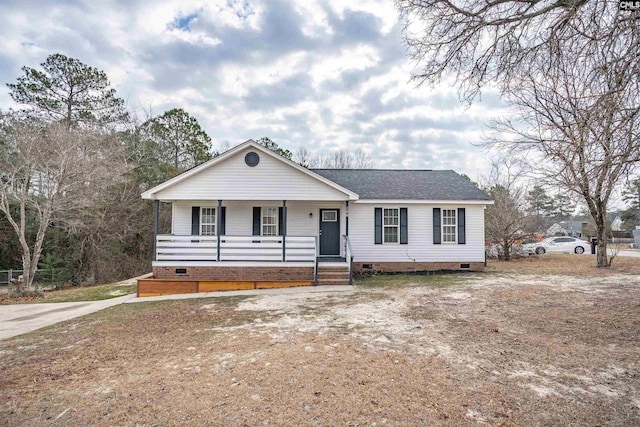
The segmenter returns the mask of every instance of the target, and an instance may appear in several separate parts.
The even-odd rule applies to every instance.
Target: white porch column
[[[286,200],[283,200],[283,208],[282,210],[283,214],[283,218],[282,222],[283,228],[281,231],[282,235],[282,261],[285,262],[286,260],[286,247],[287,225],[287,213]]]
[[[154,222],[153,245],[153,261],[157,261],[157,240],[159,225],[159,200],[154,200]]]
[[[217,257],[217,261],[220,261],[221,257],[220,256],[221,238],[222,224],[221,225],[222,219],[222,200],[218,200],[218,203],[216,213],[217,218],[216,219],[216,224],[217,246],[217,252],[216,250]]]

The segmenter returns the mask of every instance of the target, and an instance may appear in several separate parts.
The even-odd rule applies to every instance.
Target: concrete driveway
[[[608,250],[609,255],[614,255],[622,257],[629,257],[640,258],[640,251],[624,250],[617,251],[609,249]]]
[[[135,294],[110,299],[97,301],[58,303],[25,304],[5,305],[0,305],[0,340],[5,339],[33,331],[43,327],[105,309],[109,307],[121,304],[130,299],[135,298]]]

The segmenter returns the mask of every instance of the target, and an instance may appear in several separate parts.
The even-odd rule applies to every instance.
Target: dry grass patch
[[[447,286],[440,282],[421,283],[420,276],[391,276],[399,286],[377,285],[357,288],[355,293],[273,294],[247,298],[196,299],[122,305],[30,334],[0,342],[0,425],[22,426],[49,425],[466,425],[639,425],[640,417],[640,277],[620,274],[603,277],[480,273],[446,276]]]
[[[113,284],[76,287],[41,292],[41,295],[34,295],[19,297],[15,297],[9,296],[7,292],[0,293],[0,304],[21,304],[44,303],[92,301],[109,299],[131,294],[136,292],[136,285],[125,283],[115,283]]]
[[[378,289],[385,288],[395,288],[409,286],[427,286],[437,288],[443,288],[457,284],[461,275],[465,275],[465,272],[445,274],[430,274],[426,273],[422,274],[394,274],[384,273],[358,276],[354,280],[354,286],[362,288]]]
[[[622,274],[640,274],[640,258],[622,257],[615,257],[612,268],[595,268],[595,256],[587,255],[561,254],[543,254],[545,255],[531,256],[522,258],[507,262],[496,260],[489,260],[486,271],[488,272],[509,273],[568,275],[573,276],[582,276],[605,277],[615,273]]]

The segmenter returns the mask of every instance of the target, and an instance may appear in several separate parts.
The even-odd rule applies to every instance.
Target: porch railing
[[[353,271],[352,267],[353,261],[353,253],[349,237],[348,235],[343,235],[344,243],[344,248],[345,258],[348,264],[349,268],[349,284],[351,285],[353,281]]]
[[[218,236],[198,236],[158,235],[156,247],[156,261],[256,261],[289,262],[314,261],[316,257],[316,238],[312,236],[226,236],[220,236],[220,253],[218,257]]]

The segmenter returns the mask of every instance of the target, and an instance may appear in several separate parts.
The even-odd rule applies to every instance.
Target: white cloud
[[[318,88],[321,83],[327,80],[331,80],[340,76],[343,72],[350,71],[364,70],[380,62],[379,55],[375,47],[370,45],[361,44],[354,47],[345,49],[337,54],[330,54],[324,57],[320,58],[310,66],[309,73],[313,80],[315,88]]]
[[[414,65],[406,58],[392,1],[370,0],[349,3],[333,0],[294,1],[232,0],[111,1],[86,3],[41,1],[4,3],[0,21],[0,83],[16,82],[22,66],[37,67],[49,54],[61,52],[105,71],[121,97],[143,116],[149,108],[156,114],[177,106],[194,114],[215,142],[237,144],[249,138],[268,136],[291,151],[304,144],[314,150],[362,147],[373,155],[377,167],[448,168],[471,174],[485,170],[488,162],[480,149],[470,144],[479,140],[483,123],[497,111],[496,93],[488,101],[467,108],[457,101],[455,89],[446,83],[437,88],[419,87],[409,80]],[[0,108],[14,108],[6,86],[0,86]]]

